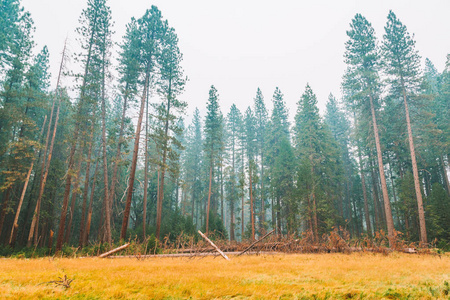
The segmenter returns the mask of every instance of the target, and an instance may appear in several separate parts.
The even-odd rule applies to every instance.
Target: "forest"
[[[220,93],[213,84],[205,93],[206,115],[202,116],[198,107],[192,116],[186,115],[188,101],[179,100],[188,81],[182,66],[183,57],[176,30],[155,5],[131,19],[121,40],[112,40],[113,30],[112,13],[107,0],[87,0],[76,31],[81,52],[69,54],[66,44],[62,44],[57,82],[51,82],[48,48],[35,49],[33,18],[18,0],[1,0],[0,16],[0,242],[2,248],[47,247],[59,252],[65,245],[82,247],[95,243],[111,244],[131,239],[145,241],[151,237],[159,241],[176,239],[180,235],[195,236],[198,229],[213,238],[235,242],[256,240],[275,228],[277,236],[308,236],[313,244],[334,230],[349,234],[353,240],[383,235],[390,244],[397,239],[450,250],[450,54],[441,73],[428,58],[422,67],[422,58],[416,49],[414,36],[391,10],[387,17],[382,37],[379,41],[371,24],[363,15],[357,14],[349,22],[346,45],[333,45],[345,49],[346,70],[341,79],[342,95],[329,95],[324,114],[319,113],[318,100],[309,83],[298,97],[296,112],[289,112],[282,91],[277,87],[271,95],[264,95],[256,85],[254,99],[240,99],[251,104],[242,112],[233,104],[229,111],[221,111]],[[266,101],[271,101],[273,109],[267,110]],[[74,82],[71,87],[62,82]],[[120,45],[116,54],[114,44]]]

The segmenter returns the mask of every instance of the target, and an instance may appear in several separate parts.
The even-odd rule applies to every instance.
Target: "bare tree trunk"
[[[275,219],[276,219],[275,215],[274,202],[274,198],[273,189],[272,189],[271,206],[271,218],[272,228],[275,229],[276,227]]]
[[[159,241],[160,237],[160,232],[162,213],[162,204],[164,197],[164,186],[166,166],[167,154],[169,122],[171,104],[172,96],[172,91],[171,86],[172,82],[170,78],[169,83],[167,102],[167,110],[166,114],[165,123],[163,149],[163,158],[161,168],[161,174],[159,190],[160,190],[158,199],[157,203],[156,230],[156,237]]]
[[[86,246],[88,242],[89,238],[91,221],[92,217],[92,212],[94,193],[95,192],[96,178],[98,173],[98,169],[99,161],[97,160],[93,177],[92,181],[93,181],[91,190],[89,207],[88,209],[88,213],[85,227],[83,239],[83,246]],[[84,226],[84,224],[81,225]]]
[[[263,235],[266,233],[265,226],[264,228],[265,218],[265,208],[264,190],[264,174],[263,159],[263,155],[261,152],[261,209],[260,230],[260,234]]]
[[[33,217],[28,239],[27,244],[29,246],[31,246],[31,240],[37,231],[39,226],[40,206],[42,200],[43,194],[45,187],[50,166],[55,139],[58,125],[60,109],[61,105],[61,95],[59,95],[58,104],[57,110],[55,118],[55,123],[53,127],[52,139],[51,141],[47,159],[45,157],[47,154],[47,149],[49,134],[51,127],[54,105],[55,101],[59,91],[60,81],[66,57],[66,53],[67,39],[66,39],[64,44],[57,82],[54,101],[52,106],[52,110],[47,134],[46,143],[44,154],[44,158],[42,165],[38,197],[36,205],[35,212]]]
[[[313,234],[314,232],[314,239],[317,243],[318,239],[318,223],[317,212],[316,199],[314,190],[313,188],[312,197],[313,213],[314,229]]]
[[[16,236],[18,227],[18,221],[21,209],[25,195],[29,181],[34,165],[34,163],[36,159],[36,155],[37,149],[34,149],[34,157],[31,163],[29,170],[28,170],[26,178],[19,201],[12,227],[9,240],[9,245],[13,247],[15,243]],[[45,116],[40,135],[42,137],[47,118],[47,116]],[[1,235],[1,231],[0,229],[0,233]]]
[[[58,252],[62,249],[64,234],[65,225],[67,210],[71,187],[72,174],[73,170],[75,152],[77,148],[79,134],[80,132],[81,121],[77,118],[75,125],[72,144],[69,156],[68,163],[68,170],[67,174],[63,199],[63,204],[61,212],[61,216],[60,221],[56,245],[56,252]],[[85,97],[86,81],[91,59],[93,42],[94,34],[94,30],[93,30],[90,38],[87,58],[84,73],[82,86],[81,87],[80,104],[78,112],[78,116],[84,113],[83,109],[85,104]],[[94,28],[97,23],[97,14],[94,19]]]
[[[195,217],[194,219],[195,209],[195,194],[194,190],[195,188],[193,185],[192,188],[193,189],[191,197],[192,197],[191,202],[191,216],[192,222],[194,225],[194,221]],[[195,186],[195,183],[194,184]]]
[[[83,240],[84,242],[85,220],[86,210],[89,185],[90,165],[91,165],[92,153],[94,131],[95,129],[94,122],[92,122],[91,130],[89,139],[90,139],[87,159],[86,168],[84,187],[83,194],[82,210],[80,226],[79,246],[82,247],[84,246]]]
[[[73,189],[72,194],[71,208],[70,208],[68,224],[67,229],[66,227],[65,243],[68,243],[70,239],[72,223],[73,219],[76,201],[79,191],[80,176],[81,168],[81,162],[82,160],[80,156],[79,161],[77,168],[77,172]],[[35,240],[37,237],[37,235],[35,235]]]
[[[388,193],[384,170],[383,163],[381,148],[379,137],[378,130],[373,102],[372,95],[369,96],[372,118],[374,135],[376,144],[378,164],[383,196],[387,227],[389,243],[392,247],[392,240],[394,236],[394,227],[390,203]]]
[[[223,172],[223,168],[222,163],[221,161],[220,168],[220,172],[221,190],[221,215],[222,223],[224,223],[224,195]]]
[[[390,159],[390,155],[388,155],[389,173],[391,181],[392,188],[394,200],[394,203],[398,204],[398,200],[396,194],[396,190],[395,183],[393,178],[392,167],[392,163]],[[394,206],[397,222],[399,224],[401,224],[400,219],[400,209],[398,205],[396,205]]]
[[[127,104],[128,96],[128,92],[125,92],[124,99],[122,114],[121,123],[119,133],[118,145],[117,146],[116,155],[114,161],[113,173],[111,182],[111,186],[109,194],[110,200],[109,198],[110,210],[112,213],[112,209],[116,191],[116,184],[118,180],[118,168],[121,157],[121,149],[122,145],[125,141],[123,135],[124,135],[124,131],[126,116]],[[125,90],[128,91],[128,85],[127,83]]]
[[[362,188],[363,192],[364,204],[365,220],[367,229],[369,236],[372,236],[372,230],[371,226],[369,209],[368,204],[368,200],[366,187],[365,178],[363,167],[361,151],[359,145],[358,146],[359,165],[361,176]]]
[[[211,162],[209,176],[209,186],[208,197],[206,213],[206,235],[208,235],[209,231],[209,217],[210,209],[211,195],[212,177],[212,169],[213,161],[211,158]]]
[[[244,238],[244,228],[245,230],[244,221],[244,205],[245,207],[244,198],[244,186],[242,189],[241,207],[241,242]]]
[[[111,235],[111,207],[109,202],[110,200],[108,192],[109,192],[108,175],[107,153],[106,136],[106,106],[105,83],[105,51],[103,54],[103,63],[102,86],[102,101],[101,105],[102,115],[102,142],[103,160],[104,194],[105,220],[105,233],[106,241],[110,246],[112,242]]]
[[[23,202],[23,201],[29,181],[33,169],[34,163],[34,158],[33,160],[28,171],[19,201],[14,220],[12,228],[10,233],[9,244],[12,247],[14,247],[18,225],[18,220]],[[1,235],[1,230],[0,233]]]
[[[144,167],[144,185],[143,206],[143,240],[145,240],[146,236],[146,219],[147,209],[148,179],[148,131],[149,115],[148,106],[149,102],[148,95],[150,93],[147,93],[146,110],[146,114],[145,135],[145,148],[144,153],[145,157],[144,162],[145,166]]]
[[[281,238],[281,211],[280,213],[281,205],[281,200],[279,196],[277,196],[277,208],[276,213],[277,231],[278,237]]]
[[[141,131],[143,115],[144,115],[145,102],[149,87],[150,69],[150,64],[147,69],[143,93],[141,100],[139,115],[136,130],[134,147],[132,160],[130,174],[125,207],[123,220],[122,225],[120,238],[125,240],[128,226],[129,216],[130,216],[131,202],[133,193],[133,189],[135,178],[139,148],[139,143]]]
[[[235,198],[234,200],[235,192],[235,178],[236,180],[235,171],[235,141],[233,136],[232,149],[232,176],[232,183],[231,181],[232,187],[232,195],[229,199],[230,203],[230,241],[234,241],[235,240],[235,236],[234,211],[234,204]]]
[[[235,236],[234,231],[235,231],[234,216],[234,199],[230,201],[230,241],[234,241],[235,240]]]
[[[252,183],[252,174],[251,167],[249,164],[249,188],[250,196],[250,212],[252,228],[252,241],[256,240],[255,239],[255,228],[254,213],[253,202]]]
[[[409,146],[410,150],[413,173],[415,190],[418,207],[419,222],[420,228],[420,237],[422,243],[427,243],[427,233],[426,229],[425,216],[424,212],[422,195],[420,185],[419,175],[417,165],[415,153],[415,149],[414,145],[412,132],[408,106],[407,102],[407,98],[405,86],[403,79],[401,76],[402,89],[404,101],[405,111],[407,126]]]

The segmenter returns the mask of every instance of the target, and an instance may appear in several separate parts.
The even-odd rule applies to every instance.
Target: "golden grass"
[[[138,260],[134,258],[116,259],[83,258],[73,259],[0,259],[0,299],[36,299],[40,298],[79,299],[208,299],[216,298],[235,299],[395,299],[449,299],[450,256],[412,255],[394,253],[387,256],[376,254],[354,254],[350,255],[340,254],[317,254],[271,255],[232,257],[230,262],[218,257],[194,258],[152,258],[144,260]],[[56,280],[65,275],[74,280],[68,289],[48,283],[42,283]]]

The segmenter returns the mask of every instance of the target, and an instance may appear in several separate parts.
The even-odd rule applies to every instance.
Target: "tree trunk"
[[[96,178],[98,173],[98,169],[99,161],[97,160],[94,173],[92,180],[92,185],[89,205],[87,218],[84,232],[83,241],[83,246],[86,246],[88,242],[89,238],[91,221],[92,219],[92,212],[94,193],[95,192]],[[84,227],[84,224],[80,225]]]
[[[220,169],[220,173],[221,191],[221,215],[222,223],[224,223],[224,190],[223,177],[223,173],[222,158],[221,160]]]
[[[148,124],[149,120],[148,115],[148,98],[147,96],[146,115],[145,137],[145,146],[144,157],[145,155],[144,164],[144,184],[143,205],[143,225],[142,223],[143,229],[143,240],[145,240],[146,236],[146,219],[147,209],[148,179]]]
[[[261,208],[260,231],[261,235],[263,235],[266,233],[264,225],[265,221],[265,208],[264,190],[264,171],[263,158],[262,149],[261,152]]]
[[[235,230],[234,225],[235,220],[234,222],[234,199],[230,201],[230,241],[234,241],[235,240],[235,236],[234,232]]]
[[[372,230],[371,226],[369,209],[368,204],[368,200],[366,187],[365,178],[363,167],[361,151],[359,146],[358,144],[358,149],[359,165],[361,176],[363,195],[364,201],[364,205],[365,219],[367,230],[369,236],[372,236]]]
[[[90,166],[91,162],[92,154],[92,148],[94,143],[93,141],[94,131],[95,129],[94,122],[92,122],[91,130],[89,139],[90,139],[86,166],[86,170],[84,187],[83,194],[82,211],[81,218],[80,227],[79,246],[82,247],[84,246],[84,240],[85,222],[86,208],[87,204],[87,200],[89,185]]]
[[[110,246],[112,242],[111,237],[111,207],[109,202],[110,200],[108,192],[109,192],[108,175],[107,155],[106,134],[106,106],[105,83],[105,52],[103,52],[103,63],[102,86],[102,101],[101,105],[102,115],[102,142],[103,160],[104,194],[105,220],[105,233],[106,241]]]
[[[71,184],[74,161],[74,157],[77,147],[80,130],[81,123],[78,117],[77,118],[74,130],[73,139],[68,161],[68,170],[67,174],[63,199],[63,206],[62,206],[60,222],[58,232],[56,247],[56,252],[58,252],[62,249],[66,217],[69,198],[71,188]],[[81,87],[80,102],[81,102],[77,113],[79,117],[84,113],[85,97],[86,81],[91,59],[93,42],[94,34],[94,30],[93,30],[90,37],[88,52],[84,73],[82,86]],[[95,15],[94,22],[94,27],[96,27],[97,21],[97,15]]]
[[[276,213],[277,231],[278,237],[281,238],[281,211],[280,213],[281,205],[281,200],[279,196],[277,196],[277,206]]]
[[[242,191],[241,208],[241,241],[243,241],[244,237],[244,228],[245,230],[244,223],[244,204],[245,206],[244,199],[244,187],[242,187]]]
[[[81,168],[81,164],[82,160],[80,156],[77,170],[78,168],[73,189],[72,194],[71,208],[70,208],[68,224],[67,229],[66,227],[65,243],[68,243],[70,239],[72,224],[75,208],[76,201],[79,191],[80,176]],[[35,241],[37,238],[37,234],[35,234]]]
[[[29,181],[34,165],[34,163],[36,159],[36,155],[37,149],[34,149],[34,157],[31,163],[30,167],[28,171],[19,201],[16,211],[15,217],[13,223],[9,239],[9,246],[14,247],[17,232],[18,226],[18,221],[21,209],[27,188]],[[42,137],[47,118],[47,116],[45,116],[40,135]],[[52,108],[52,115],[53,113],[53,106]],[[47,142],[48,140],[48,133],[47,135]],[[1,235],[1,231],[0,229],[0,233]],[[50,130],[50,126],[49,129],[47,130]]]
[[[114,158],[113,176],[112,174],[111,186],[109,194],[110,200],[109,198],[110,210],[112,213],[112,209],[116,191],[116,184],[118,180],[118,169],[119,163],[121,156],[121,149],[122,145],[125,141],[123,135],[124,135],[124,131],[126,116],[127,105],[128,95],[128,85],[127,83],[125,90],[124,100],[122,114],[121,122],[120,126],[118,142],[115,159]]]
[[[66,55],[67,38],[65,41],[60,64],[58,77],[55,92],[55,97],[52,105],[52,109],[48,129],[44,154],[44,159],[42,164],[38,197],[37,201],[34,215],[32,221],[27,244],[31,245],[31,240],[37,231],[39,224],[40,206],[42,199],[50,166],[55,139],[58,125],[60,109],[61,105],[61,95],[59,95],[58,104],[57,110],[55,118],[55,123],[53,127],[52,139],[51,141],[47,159],[46,159],[49,134],[51,127],[52,120],[55,100],[58,94],[62,72]]]
[[[376,120],[375,111],[373,103],[372,95],[368,98],[370,99],[370,103],[372,118],[374,135],[376,144],[378,164],[381,184],[384,203],[385,212],[388,236],[390,246],[392,246],[392,240],[394,236],[394,227],[390,203],[388,193],[384,170],[383,163],[381,148]]]
[[[156,237],[159,241],[160,237],[160,232],[162,213],[162,204],[164,197],[164,186],[166,166],[167,155],[168,139],[169,121],[171,104],[172,96],[172,91],[171,86],[172,82],[169,78],[169,86],[167,98],[167,110],[165,120],[165,128],[163,140],[163,159],[161,169],[161,179],[160,177],[161,182],[159,188],[160,191],[157,203]]]
[[[314,190],[313,188],[312,197],[313,212],[314,230],[314,239],[317,243],[318,241],[318,223],[317,212],[316,199]]]
[[[125,207],[123,220],[122,225],[120,238],[125,240],[128,226],[129,216],[130,216],[131,202],[133,193],[133,189],[135,178],[139,148],[139,142],[140,138],[143,115],[144,115],[145,102],[149,87],[150,71],[150,64],[147,69],[143,93],[141,100],[140,108],[137,126],[136,128],[135,139],[132,161],[129,180]]]
[[[251,166],[249,163],[249,180],[250,204],[250,212],[252,228],[252,241],[256,240],[255,239],[255,227],[254,214],[253,201],[252,182],[252,175]]]
[[[412,132],[408,106],[405,85],[402,77],[401,76],[402,89],[404,101],[405,111],[407,126],[409,146],[410,150],[413,173],[415,190],[418,207],[419,222],[420,228],[420,237],[422,243],[427,243],[427,233],[426,229],[425,216],[424,212],[422,195],[420,185],[419,175],[417,165],[415,153],[415,149],[414,145]]]
[[[211,194],[212,176],[212,171],[213,161],[211,157],[211,162],[209,176],[209,186],[208,197],[206,213],[206,235],[208,235],[209,231],[209,216],[210,210]]]

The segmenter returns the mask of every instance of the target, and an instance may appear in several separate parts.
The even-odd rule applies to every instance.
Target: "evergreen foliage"
[[[378,46],[374,28],[364,16],[357,13],[350,23],[344,58],[347,67],[342,82],[343,96],[329,96],[324,115],[319,114],[318,99],[308,83],[300,97],[292,125],[284,95],[278,87],[273,91],[271,111],[266,107],[262,90],[257,88],[254,99],[239,99],[252,104],[242,111],[233,103],[225,117],[221,112],[218,92],[214,85],[210,87],[205,114],[201,115],[202,107],[195,109],[193,116],[184,116],[188,104],[181,96],[188,82],[183,69],[183,55],[178,35],[156,6],[152,6],[139,18],[132,18],[118,44],[117,62],[113,58],[114,49],[112,13],[106,0],[87,0],[76,30],[81,50],[69,67],[65,49],[56,87],[51,89],[48,48],[36,51],[33,40],[34,26],[30,15],[17,0],[2,0],[0,12],[0,189],[0,243],[22,250],[24,246],[70,251],[69,245],[102,250],[123,240],[137,238],[155,250],[158,243],[195,235],[198,228],[214,239],[228,239],[232,241],[255,240],[274,228],[278,235],[309,236],[314,244],[331,231],[341,234],[347,229],[353,239],[377,235],[379,231],[387,229],[390,242],[394,241],[394,226],[407,240],[433,243],[447,250],[450,242],[449,179],[450,145],[450,54],[442,73],[426,58],[423,71],[413,36],[391,10],[388,16],[382,43]],[[60,77],[73,75],[75,88],[61,85]],[[72,75],[69,69],[81,71]]]

